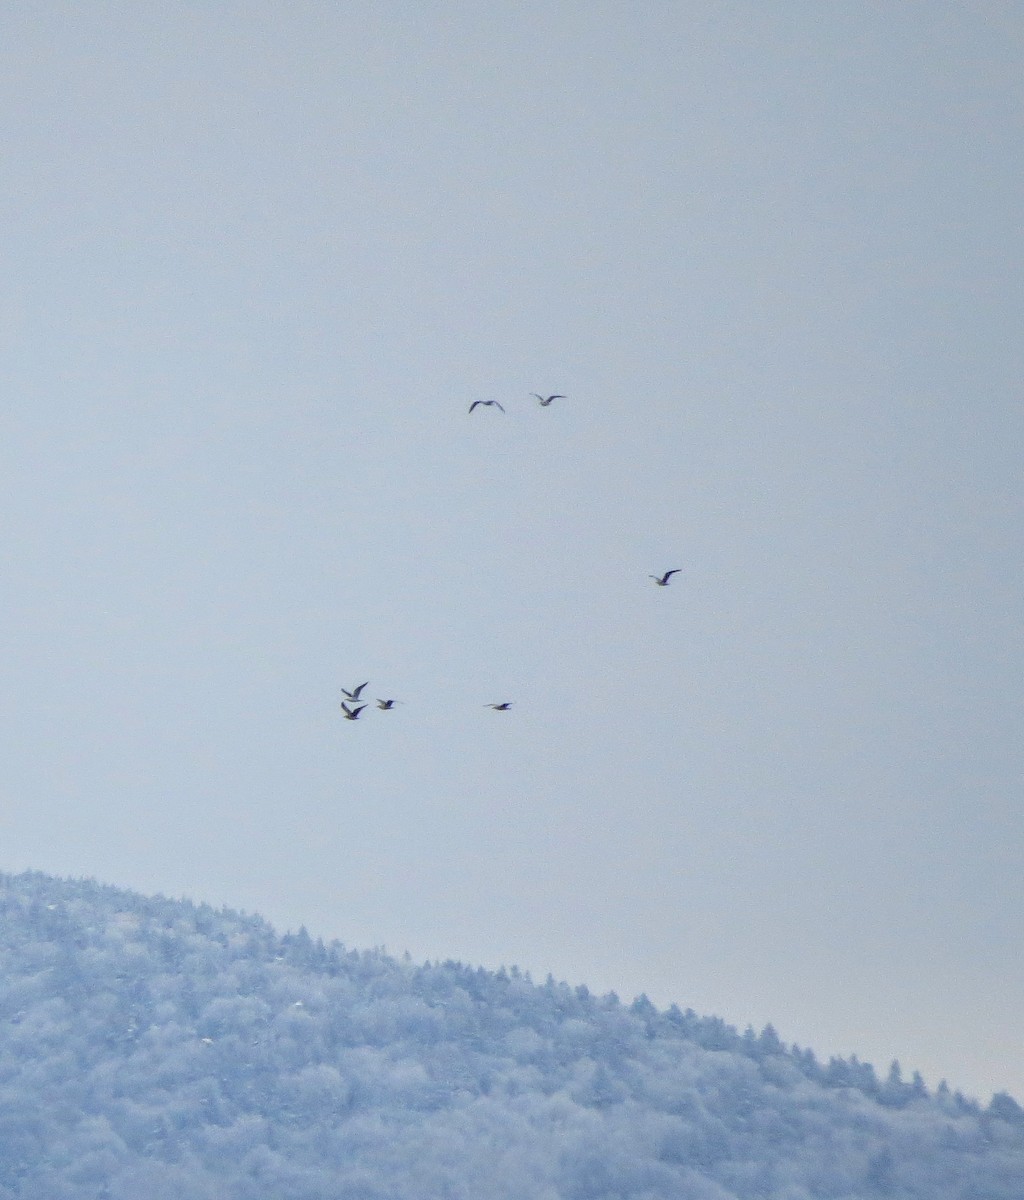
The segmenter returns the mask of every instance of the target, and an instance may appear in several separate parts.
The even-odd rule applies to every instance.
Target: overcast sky
[[[8,5],[0,22],[0,271],[1,869],[34,868],[240,907],[347,944],[524,970],[777,1029],[784,1040],[922,1073],[985,1098],[1003,1088],[1024,1099],[1024,819],[1021,736],[1024,14],[1016,3],[252,3],[95,3]],[[340,688],[404,701],[344,722]],[[681,567],[666,589],[648,575]],[[566,394],[543,409],[530,392]]]

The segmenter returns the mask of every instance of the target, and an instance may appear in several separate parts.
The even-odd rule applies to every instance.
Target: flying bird
[[[541,406],[549,406],[554,399],[566,398],[564,395],[558,394],[547,395],[546,397],[536,393],[531,393],[531,395],[538,399]]]
[[[500,411],[505,412],[504,408],[498,401],[492,400],[477,400],[470,405],[469,412],[470,414],[478,405],[489,406],[494,406],[498,407]]]
[[[354,691],[350,692],[343,688],[341,690],[346,698],[354,702],[359,700],[362,691],[367,685],[368,680],[354,689]]]
[[[398,702],[394,699],[382,699],[378,698],[376,702],[379,709],[384,710],[391,710]]]
[[[360,714],[366,706],[365,704],[353,709],[349,708],[343,700],[341,707],[344,711],[344,718],[353,721],[357,720]]]
[[[675,574],[680,572],[681,569],[668,570],[663,576],[650,575],[649,577],[655,580],[657,585],[663,587],[668,586],[670,578]]]
[[[485,707],[489,707],[497,711],[508,711],[511,707],[511,702],[504,702],[502,703],[493,703],[485,705]]]

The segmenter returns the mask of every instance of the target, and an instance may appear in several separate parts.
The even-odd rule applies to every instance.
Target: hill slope
[[[719,1020],[636,1002],[631,1007],[550,981],[539,987],[515,971],[494,973],[450,963],[423,966],[313,942],[305,933],[281,936],[256,917],[32,873],[0,879],[0,1200],[139,1200],[728,1200],[887,1197],[939,1200],[1022,1200],[1024,1196],[1024,1113],[1008,1095],[996,1096],[986,1110],[944,1089],[930,1097],[919,1079],[905,1084],[894,1069],[884,1082],[856,1060],[819,1065],[810,1052],[784,1047],[771,1029],[742,1036]]]

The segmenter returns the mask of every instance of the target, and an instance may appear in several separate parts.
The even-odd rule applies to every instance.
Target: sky
[[[0,870],[35,869],[240,908],[351,946],[527,971],[776,1030],[785,1041],[943,1079],[984,1100],[1000,1089],[1024,1099],[1022,592],[1024,13],[1015,3],[492,3],[93,3],[9,5],[0,18],[0,481]],[[403,702],[345,722],[338,702],[366,679],[366,696]],[[529,393],[565,394],[544,409]],[[665,589],[650,574],[681,569]]]

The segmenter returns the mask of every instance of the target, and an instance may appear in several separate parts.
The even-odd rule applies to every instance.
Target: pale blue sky
[[[1024,14],[1018,4],[900,4],[37,4],[8,8],[0,20],[2,509],[3,753],[0,862],[245,907],[351,944],[521,968],[761,1025],[817,1050],[914,1068],[983,1096],[1003,1087],[1024,1098],[1021,675]],[[344,723],[338,690],[364,681],[405,705]],[[681,566],[667,590],[647,575]],[[530,391],[568,394],[542,410]]]

